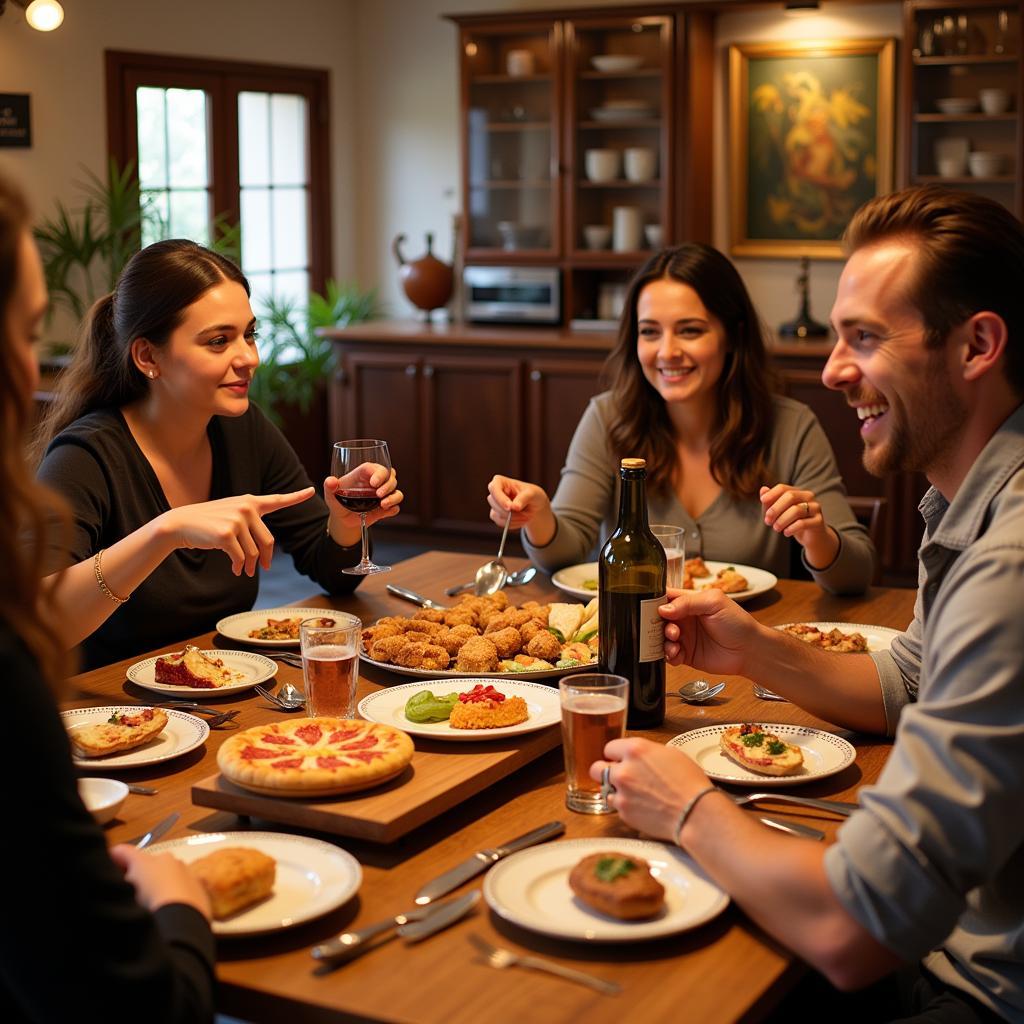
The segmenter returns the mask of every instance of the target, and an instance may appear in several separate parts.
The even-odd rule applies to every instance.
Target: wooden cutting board
[[[338,797],[305,799],[264,796],[247,791],[216,774],[197,782],[190,793],[194,804],[327,833],[390,844],[417,827],[511,774],[516,770],[561,744],[560,725],[534,732],[481,743],[448,743],[413,737],[416,749],[411,763],[399,777],[379,787]]]

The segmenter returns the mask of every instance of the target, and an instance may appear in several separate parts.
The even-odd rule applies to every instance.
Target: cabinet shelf
[[[989,114],[976,112],[960,115],[956,115],[928,112],[930,113],[914,113],[914,120],[919,123],[977,123],[1000,122],[1015,122],[1018,115],[1014,112],[998,114]]]
[[[470,77],[469,84],[474,85],[478,84],[489,85],[521,85],[537,83],[542,84],[550,84],[552,76],[546,73],[538,73],[526,76],[513,76],[506,74],[481,74]]]
[[[921,67],[941,67],[946,68],[959,65],[995,65],[1002,64],[1015,65],[1018,61],[1018,55],[1005,53],[1003,54],[966,54],[951,56],[916,56],[912,58],[914,65]]]
[[[923,184],[931,183],[942,184],[974,184],[985,185],[998,184],[1013,185],[1016,181],[1016,175],[981,176],[967,175],[952,177],[937,175],[920,174],[914,177],[913,182]]]
[[[491,122],[486,125],[484,130],[491,132],[515,132],[548,131],[551,127],[551,123],[547,121],[511,121],[507,122]]]
[[[629,78],[659,78],[663,72],[658,68],[638,68],[633,70],[613,71],[583,70],[578,73],[579,79],[590,80],[620,79]]]
[[[582,130],[616,130],[640,128],[661,128],[661,118],[637,118],[635,119],[626,119],[615,121],[607,121],[587,120],[578,122],[578,127]]]
[[[615,179],[610,181],[600,182],[581,180],[577,183],[580,188],[591,190],[596,189],[643,189],[660,188],[662,184],[661,179],[650,179],[642,181],[633,181],[626,179]]]
[[[552,188],[552,183],[549,179],[525,180],[507,179],[509,180],[492,180],[472,182],[468,186],[473,190],[480,190],[491,189],[495,190],[506,189],[542,189],[546,190]]]

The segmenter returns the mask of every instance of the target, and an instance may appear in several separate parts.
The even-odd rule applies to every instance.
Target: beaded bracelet
[[[125,604],[130,598],[122,598],[114,594],[107,585],[102,572],[101,559],[104,549],[100,549],[94,557],[94,571],[97,584],[101,592],[117,605]]]
[[[680,839],[681,831],[693,810],[701,799],[710,793],[716,792],[717,787],[710,785],[695,794],[687,803],[683,808],[679,816],[677,823],[673,832],[674,840],[677,846],[682,846]]]

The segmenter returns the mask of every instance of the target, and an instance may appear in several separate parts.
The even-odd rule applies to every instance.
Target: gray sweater
[[[822,588],[833,593],[860,593],[872,580],[875,552],[864,527],[857,522],[849,505],[830,445],[817,418],[807,406],[779,395],[774,399],[775,425],[768,456],[771,477],[763,482],[769,486],[782,482],[813,491],[822,507],[826,523],[837,531],[842,546],[833,563],[820,571],[803,563]],[[524,545],[534,563],[549,572],[596,557],[597,546],[614,530],[618,511],[618,464],[610,443],[610,425],[613,419],[612,395],[609,391],[592,398],[573,437],[552,506],[557,522],[556,535],[544,548],[530,545],[524,535]],[[755,566],[784,577],[789,575],[793,541],[765,525],[759,499],[735,499],[724,490],[696,520],[687,513],[674,493],[666,496],[649,495],[649,521],[679,525],[685,528],[686,555]]]

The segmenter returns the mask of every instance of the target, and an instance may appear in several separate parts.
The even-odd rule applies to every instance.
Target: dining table
[[[706,1023],[764,1020],[809,968],[732,904],[715,918],[691,930],[644,941],[598,943],[553,937],[523,928],[495,914],[483,901],[464,919],[415,946],[395,940],[329,972],[319,972],[309,950],[314,944],[410,908],[418,888],[479,850],[491,848],[555,819],[565,822],[565,839],[636,837],[617,815],[576,814],[565,807],[565,776],[560,742],[552,742],[543,753],[389,843],[323,834],[317,836],[353,854],[363,869],[358,895],[326,915],[267,935],[217,940],[218,1010],[249,1021],[505,1022],[587,1020],[590,1024],[689,1019]],[[217,748],[238,730],[280,721],[287,716],[250,689],[217,702],[240,712],[234,721],[213,729],[203,746],[168,762],[116,772],[112,777],[156,789],[155,795],[131,795],[105,833],[111,845],[141,834],[174,810],[181,816],[166,838],[245,830],[301,833],[301,829],[192,803],[193,786],[217,773]],[[660,743],[693,729],[726,722],[764,721],[820,728],[847,738],[856,749],[856,761],[837,774],[798,786],[799,794],[855,802],[859,789],[877,779],[892,746],[889,738],[845,732],[790,703],[759,700],[749,679],[725,676],[726,689],[707,703],[694,706],[670,696],[663,726],[640,733]],[[750,600],[745,607],[765,625],[813,621],[861,623],[904,629],[912,619],[915,590],[875,587],[854,598],[830,595],[808,580],[779,580],[773,589]],[[381,616],[413,614],[415,607],[389,594],[386,584],[397,584],[446,604],[445,587],[472,579],[481,556],[433,550],[394,565],[391,572],[367,577],[353,593],[333,598],[322,594],[301,602],[302,606],[331,608],[357,615],[366,626]],[[154,695],[126,679],[126,670],[137,657],[82,673],[69,680],[65,708],[154,702]],[[607,995],[554,976],[517,968],[494,970],[469,939],[474,935],[517,953],[540,956],[619,984],[620,994]],[[842,819],[821,811],[768,802],[759,806],[766,814],[820,828],[831,842]],[[512,602],[566,600],[543,573],[527,584],[507,591]],[[410,680],[384,668],[361,665],[358,698]],[[179,639],[154,654],[181,649],[185,642],[207,649],[234,645],[213,632]],[[684,666],[667,666],[667,692],[704,674]],[[302,687],[302,669],[282,662],[277,678]],[[507,558],[510,572],[528,563]],[[482,875],[458,891],[481,886]],[[461,744],[447,744],[456,757]]]

